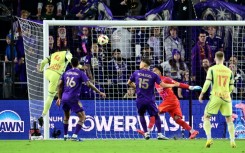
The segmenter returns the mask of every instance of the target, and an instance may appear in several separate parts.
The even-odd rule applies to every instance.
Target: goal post
[[[139,28],[144,27],[151,28],[158,27],[162,28],[161,33],[162,40],[169,34],[165,31],[166,27],[172,26],[183,27],[190,27],[219,26],[231,26],[237,29],[232,31],[233,37],[238,37],[233,31],[239,31],[239,27],[244,30],[245,25],[245,21],[188,21],[137,21],[135,20],[131,21],[101,20],[103,21],[91,20],[44,20],[42,24],[38,25],[32,24],[32,21],[22,20],[24,19],[19,19],[19,21],[24,28],[25,23],[32,28],[34,34],[38,33],[41,46],[37,45],[33,47],[37,50],[42,48],[42,56],[38,56],[38,58],[34,60],[38,61],[40,59],[49,56],[49,42],[50,28],[62,26],[71,27],[97,27],[102,29],[106,28],[110,29],[108,33],[103,34],[108,34],[109,40],[110,38],[109,44],[114,38],[118,38],[112,33],[118,28]],[[126,103],[122,105],[120,100],[124,98],[117,95],[120,94],[116,88],[123,88],[123,91],[127,91],[126,81],[124,78],[123,82],[118,82],[119,86],[110,86],[111,90],[109,91],[117,91],[117,93],[110,92],[111,95],[112,96],[105,100],[98,99],[97,97],[94,98],[95,102],[95,117],[103,116],[102,121],[107,120],[108,115],[124,115],[137,116],[137,110],[132,100],[128,98],[124,99]],[[100,131],[96,131],[97,137],[100,138],[138,138],[137,134],[133,133],[131,128],[131,131],[122,132]],[[44,119],[44,139],[50,139],[49,122],[49,114],[48,112]],[[48,82],[46,79],[37,80],[43,82],[42,93],[42,100],[44,101],[47,96],[48,88]],[[137,55],[141,53],[142,49],[146,46],[140,46],[136,45],[129,50],[133,52]],[[245,55],[244,51],[236,48],[236,52],[232,51],[232,55],[238,56]],[[128,60],[127,61],[133,69],[137,69],[137,61]],[[36,89],[36,87],[32,87],[33,83],[35,86],[36,82],[29,81],[28,84],[28,91]],[[127,31],[119,30],[123,36],[125,33],[124,39],[132,35],[126,35]],[[103,74],[103,79],[105,78],[113,83],[113,79],[108,78],[107,73]],[[107,82],[100,82],[104,89],[108,88]],[[127,48],[127,41],[121,41],[126,44],[121,46],[119,45],[115,47],[120,47]],[[238,45],[237,41],[232,41],[233,45],[233,49]],[[71,44],[69,44],[74,52],[76,52],[77,48]],[[98,35],[99,34],[94,34],[91,40],[96,40]],[[149,44],[149,48],[155,48],[155,46],[146,41],[145,42]],[[166,57],[161,57],[159,60],[164,63]],[[245,33],[238,36],[240,41],[241,37],[245,37]],[[28,48],[28,43],[25,43],[25,52]],[[184,50],[190,54],[191,48]],[[158,105],[161,100],[157,94]],[[158,48],[164,48],[164,42]],[[127,75],[131,74],[131,70],[127,70]],[[31,103],[29,108],[33,108],[34,103]],[[35,109],[35,115],[37,114],[41,115],[39,110],[37,113]],[[127,52],[123,55],[127,60]],[[108,56],[111,56],[113,48],[111,50]],[[242,97],[234,97],[237,99],[242,99]],[[137,122],[137,127],[140,128],[141,127]],[[107,66],[110,61],[106,61]],[[150,32],[146,34],[150,36]],[[109,70],[104,70],[102,71],[106,72]],[[24,42],[29,40],[28,39],[24,40]],[[244,42],[240,42],[244,45],[245,39]],[[26,64],[30,65],[34,63],[32,63]],[[136,123],[137,118],[136,116],[135,121]],[[92,71],[96,74],[95,70]],[[32,80],[30,77],[27,79]],[[74,38],[69,38],[72,40]],[[118,120],[122,118],[119,117]],[[186,41],[183,43],[187,43]],[[32,73],[31,71],[28,73]],[[118,107],[122,107],[121,109]],[[116,126],[113,128],[117,128]],[[148,30],[151,31],[152,29]],[[38,108],[42,109],[41,107]]]
[[[44,21],[47,21],[45,20],[44,19],[43,26],[43,41],[44,39],[43,44],[43,56],[44,58],[49,56],[50,52],[49,54],[49,32],[48,23]],[[50,137],[50,130],[49,115],[49,113],[50,115],[49,110],[46,115],[44,117],[44,139],[49,139]],[[47,98],[48,94],[48,85],[49,83],[47,79],[43,79],[43,83],[44,87],[43,88],[44,104],[45,106],[45,99]],[[46,68],[48,66],[45,66],[45,70]],[[48,39],[45,39],[46,38]],[[46,40],[48,41],[45,41]]]

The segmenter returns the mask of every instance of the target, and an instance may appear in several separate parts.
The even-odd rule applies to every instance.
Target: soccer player
[[[220,109],[221,114],[226,117],[226,120],[230,137],[230,144],[232,148],[236,148],[235,140],[234,125],[232,121],[232,102],[231,97],[230,95],[234,87],[234,81],[232,71],[227,67],[223,65],[224,59],[224,53],[221,51],[219,51],[215,53],[215,59],[216,65],[213,66],[209,68],[207,74],[205,83],[204,83],[202,91],[199,97],[199,101],[202,103],[203,96],[211,84],[212,84],[212,88],[210,94],[210,99],[205,108],[204,115],[204,122],[203,124],[204,128],[207,138],[206,147],[209,148],[213,143],[213,141],[211,137],[211,128],[210,117],[217,114]]]
[[[199,132],[191,128],[187,123],[182,120],[182,112],[180,106],[179,100],[172,90],[172,88],[163,88],[157,84],[155,84],[155,88],[156,88],[159,94],[162,98],[163,99],[162,103],[158,106],[159,114],[162,114],[168,112],[173,119],[178,124],[183,128],[191,133],[190,139],[194,139]],[[168,77],[163,76],[163,68],[160,66],[156,66],[153,68],[153,72],[157,74],[161,79],[162,82],[170,84],[174,84],[177,82],[172,79]],[[179,83],[179,88],[183,88],[191,90],[201,90],[201,87],[199,86],[190,86],[186,84],[182,83]],[[155,121],[155,118],[151,116],[150,121],[148,127],[149,131],[153,126]],[[143,131],[139,130],[137,131],[141,134],[143,134]]]
[[[70,115],[70,111],[72,111],[76,113],[79,118],[79,120],[77,124],[74,132],[71,139],[79,141],[78,136],[77,136],[85,120],[85,113],[81,103],[79,100],[80,98],[81,87],[83,82],[85,82],[87,86],[94,90],[95,91],[101,96],[104,98],[107,97],[105,93],[101,92],[90,82],[88,78],[84,72],[79,70],[78,67],[78,59],[76,58],[72,58],[71,61],[72,69],[69,70],[64,73],[61,78],[59,83],[58,90],[58,99],[56,103],[59,107],[61,102],[64,113],[64,118],[63,122],[64,128],[64,139],[65,141],[68,137],[68,123]]]
[[[43,126],[43,118],[47,113],[51,106],[53,100],[57,92],[57,88],[59,81],[60,77],[63,73],[65,70],[68,63],[70,63],[70,62],[72,58],[72,54],[68,51],[57,51],[41,61],[39,71],[43,72],[45,65],[49,63],[49,67],[45,70],[45,77],[49,82],[48,91],[48,95],[46,99],[41,117],[38,119],[40,127],[41,126]]]
[[[147,141],[150,137],[150,133],[147,129],[146,121],[144,115],[146,111],[147,111],[150,116],[154,116],[156,121],[156,126],[158,130],[158,134],[157,139],[162,140],[168,139],[161,132],[161,121],[158,112],[157,106],[155,102],[154,87],[155,82],[156,83],[158,84],[163,88],[179,86],[179,83],[171,84],[166,84],[162,82],[158,75],[149,70],[150,66],[150,62],[151,63],[149,59],[142,59],[140,65],[140,70],[136,70],[131,76],[127,84],[131,87],[135,88],[137,96],[136,101],[136,106],[138,110],[138,113],[140,117],[140,121],[144,131],[144,137]]]

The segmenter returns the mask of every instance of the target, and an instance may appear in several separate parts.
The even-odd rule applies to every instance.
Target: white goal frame
[[[48,43],[49,37],[49,26],[101,26],[106,26],[110,27],[119,26],[130,27],[151,26],[156,26],[154,27],[161,26],[212,26],[245,26],[245,21],[239,20],[241,21],[231,21],[233,20],[227,21],[209,21],[205,20],[189,21],[134,21],[136,20],[131,21],[105,20],[44,20],[43,23],[43,41],[44,39],[43,43],[43,57],[48,57],[50,52],[46,52],[49,50],[49,41]],[[44,120],[44,139],[48,139],[50,138],[49,133],[50,133],[49,126],[49,112],[45,115]],[[44,85],[43,89],[44,99],[47,97],[48,93],[48,82],[45,78],[44,81]]]

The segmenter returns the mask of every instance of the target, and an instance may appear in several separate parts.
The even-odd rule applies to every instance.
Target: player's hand
[[[60,106],[61,100],[59,99],[57,99],[56,104],[58,106]]]
[[[83,66],[79,64],[78,67],[78,69],[83,70],[85,69],[84,66]]]
[[[189,90],[192,90],[197,91],[202,90],[202,87],[198,86],[189,86]]]
[[[101,97],[106,98],[106,94],[102,92],[99,93],[99,94]]]
[[[200,103],[203,103],[203,95],[202,92],[199,96],[199,98],[198,98]]]

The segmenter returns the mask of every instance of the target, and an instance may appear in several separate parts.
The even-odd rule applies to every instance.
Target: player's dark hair
[[[216,56],[218,60],[222,60],[224,57],[224,53],[221,51],[219,51],[215,53],[215,57]]]
[[[163,74],[163,67],[159,65],[155,65],[157,66],[152,67],[158,69],[161,73],[162,76]]]
[[[78,60],[78,58],[74,57],[71,59],[71,63],[72,67],[77,67],[79,63]]]
[[[151,65],[151,60],[147,58],[142,58],[144,59],[140,60],[149,66]]]

